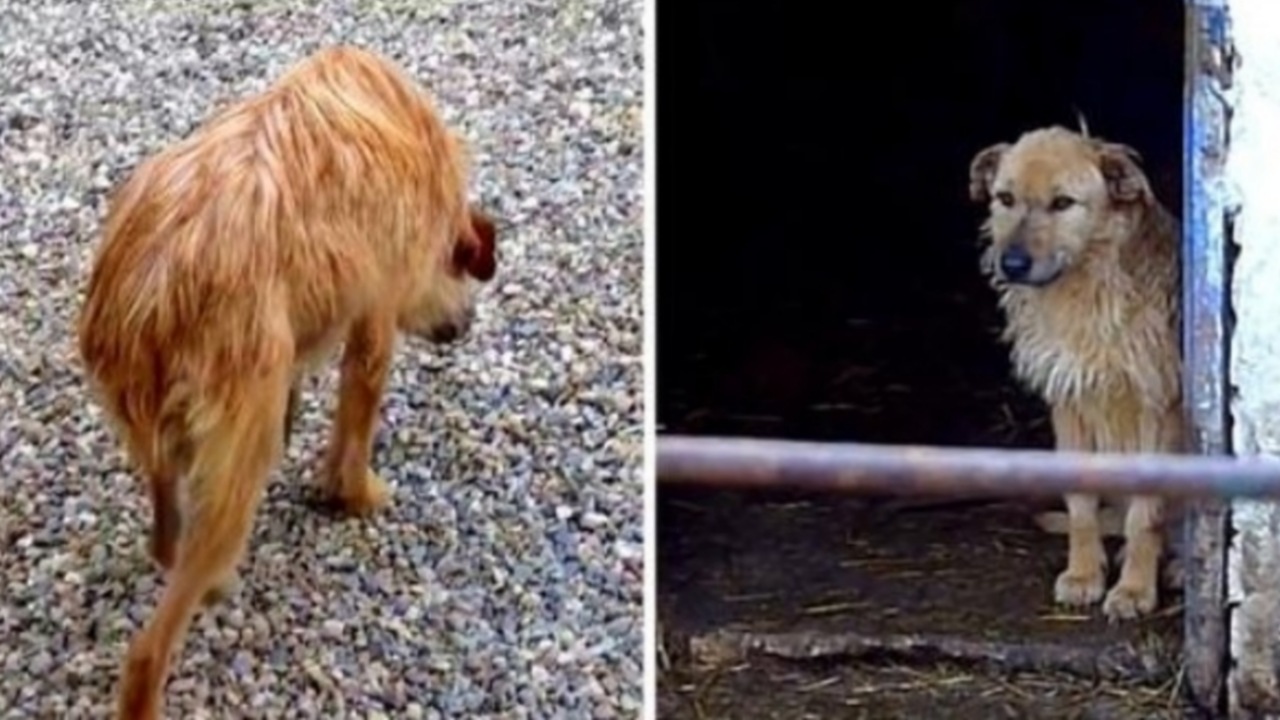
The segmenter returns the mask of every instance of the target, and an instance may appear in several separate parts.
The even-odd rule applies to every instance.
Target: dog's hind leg
[[[1093,604],[1102,599],[1105,588],[1107,560],[1099,520],[1099,497],[1091,495],[1073,494],[1066,497],[1068,516],[1068,566],[1058,576],[1055,583],[1055,601],[1068,606],[1084,606]],[[1073,408],[1053,407],[1052,418],[1057,448],[1061,450],[1090,451],[1095,446],[1086,431],[1083,419]]]
[[[159,569],[167,572],[173,565],[182,526],[180,488],[181,478],[191,459],[191,447],[185,435],[183,420],[169,417],[160,422],[157,453],[142,454],[137,443],[132,444],[134,457],[147,457],[142,469],[148,485],[152,509],[152,522],[149,538],[149,554]]]
[[[299,381],[295,380],[290,386],[284,420],[284,429],[282,447],[286,452],[291,441],[292,434],[300,400],[300,394]]]
[[[246,389],[235,411],[221,413],[194,439],[191,469],[184,480],[186,495],[182,503],[183,528],[176,544],[176,553],[160,602],[145,626],[132,640],[125,660],[118,699],[116,720],[157,720],[162,716],[163,690],[173,656],[177,653],[201,604],[235,576],[235,568],[244,550],[269,474],[279,456],[283,415],[287,399],[287,384],[279,377]]]
[[[342,361],[338,408],[328,450],[325,492],[329,500],[347,514],[358,516],[368,515],[386,505],[390,497],[390,488],[370,467],[372,447],[381,398],[386,384],[394,349],[396,328],[394,317],[366,317],[355,323],[347,339]]]
[[[181,517],[178,494],[179,475],[171,468],[166,466],[147,474],[153,515],[149,539],[149,554],[160,570],[167,571],[173,566],[177,544],[181,530]]]
[[[162,573],[171,568],[181,527],[179,488],[181,458],[173,456],[171,449],[183,447],[172,440],[181,437],[180,432],[174,433],[175,427],[162,422],[159,430],[124,421],[116,412],[114,407],[108,406],[113,426],[123,439],[127,454],[147,486],[152,516],[147,540],[149,556]]]

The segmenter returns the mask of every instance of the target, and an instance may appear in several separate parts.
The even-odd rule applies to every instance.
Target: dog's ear
[[[972,200],[979,203],[985,203],[990,202],[991,196],[990,189],[1000,162],[1006,151],[1012,146],[1008,143],[999,143],[990,146],[978,152],[971,161],[969,173],[969,192]]]
[[[479,209],[472,207],[469,211],[469,218],[455,244],[453,258],[454,267],[480,281],[489,281],[496,273],[496,227],[491,218]]]
[[[1113,201],[1127,203],[1148,199],[1152,196],[1148,180],[1139,165],[1140,157],[1136,150],[1126,145],[1115,143],[1098,143],[1098,166],[1106,182],[1108,193]]]

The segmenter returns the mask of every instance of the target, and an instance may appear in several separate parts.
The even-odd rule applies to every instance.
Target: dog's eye
[[[1073,198],[1066,196],[1056,196],[1051,200],[1050,207],[1051,210],[1056,212],[1065,210],[1073,206],[1076,202]]]
[[[1015,199],[1011,192],[1004,191],[996,194],[997,201],[1005,207],[1011,207],[1015,204]]]

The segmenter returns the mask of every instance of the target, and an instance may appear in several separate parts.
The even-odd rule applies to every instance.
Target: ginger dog
[[[990,204],[982,235],[990,240],[981,264],[999,293],[1015,375],[1050,404],[1057,447],[1068,451],[1182,453],[1184,432],[1181,404],[1179,330],[1179,230],[1176,221],[1156,200],[1131,148],[1057,127],[1026,132],[1017,142],[992,145],[976,154],[970,166],[970,194],[975,201]],[[1110,620],[1131,619],[1151,611],[1157,606],[1164,504],[1159,496],[1128,497],[1123,526],[1125,544],[1119,577],[1103,601],[1103,612]],[[1064,605],[1085,606],[1104,599],[1107,563],[1099,520],[1099,497],[1079,494],[1066,496],[1069,552],[1067,567],[1056,579],[1055,600]]]
[[[427,95],[390,62],[360,49],[338,47],[322,51],[301,62],[269,89],[218,114],[194,134],[141,163],[112,200],[79,323],[79,347],[90,384],[149,488],[153,514],[149,554],[168,575],[164,592],[148,624],[132,640],[123,667],[116,717],[131,720],[160,718],[168,669],[203,601],[213,600],[234,580],[268,476],[280,459],[297,380],[344,342],[338,408],[327,454],[324,494],[349,515],[364,516],[387,503],[390,490],[369,467],[378,408],[399,333],[443,344],[466,334],[472,321],[474,289],[495,274],[495,231],[491,221],[467,202],[468,161],[460,141],[446,128]]]

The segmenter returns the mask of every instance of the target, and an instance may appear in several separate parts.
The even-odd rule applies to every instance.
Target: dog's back
[[[447,238],[467,211],[459,189],[465,185],[465,157],[428,102],[399,70],[370,52],[337,47],[312,56],[263,93],[226,110],[189,137],[141,164],[113,199],[80,321],[79,347],[92,382],[138,461],[152,466],[176,451],[191,428],[220,424],[215,414],[236,408],[247,379],[276,373],[336,342],[345,324],[373,303],[404,302],[412,281],[402,269],[429,266],[423,255],[448,252]]]

